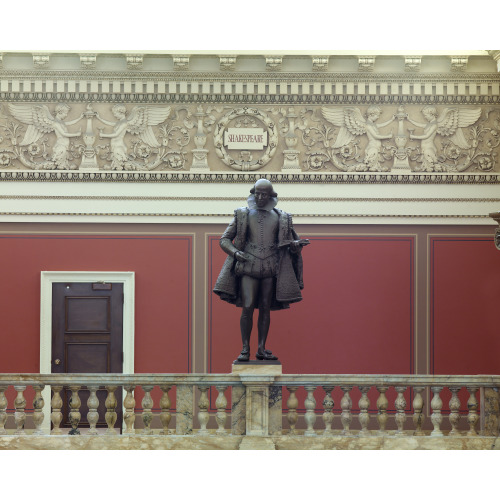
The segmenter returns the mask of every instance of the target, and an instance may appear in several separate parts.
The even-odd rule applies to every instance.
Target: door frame
[[[40,374],[51,374],[52,348],[52,284],[62,282],[91,282],[122,283],[124,296],[123,311],[123,374],[134,374],[134,355],[135,323],[134,319],[135,289],[135,272],[98,272],[76,271],[41,271],[41,295],[40,318]],[[43,432],[50,433],[50,412],[51,390],[49,386],[41,392],[45,403],[43,410],[44,416],[42,427]]]

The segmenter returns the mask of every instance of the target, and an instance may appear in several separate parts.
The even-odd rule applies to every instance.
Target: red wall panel
[[[310,238],[311,244],[303,250],[305,287],[302,302],[291,305],[290,310],[272,312],[268,346],[281,359],[284,373],[413,373],[414,297],[414,238],[382,236],[367,237],[347,236],[301,236]],[[222,301],[209,289],[209,372],[227,372],[231,370],[231,364],[241,349],[239,326],[240,309]],[[209,285],[213,286],[226,255],[219,247],[218,236],[209,240]],[[257,343],[256,320],[250,346],[254,355]]]
[[[500,259],[491,237],[440,237],[430,237],[430,372],[437,374],[499,374],[500,332],[498,316],[500,293]]]
[[[39,372],[40,318],[40,271],[135,271],[135,369],[136,373],[159,372],[190,372],[191,302],[192,241],[190,236],[77,236],[1,235],[0,240],[0,256],[3,266],[0,284],[0,302],[2,306],[0,317],[0,372]]]

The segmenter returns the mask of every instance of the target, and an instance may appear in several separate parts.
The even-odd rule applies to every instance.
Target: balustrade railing
[[[499,376],[365,375],[312,375],[246,376],[239,374],[139,374],[133,375],[111,374],[1,374],[0,379],[0,435],[96,435],[100,434],[118,436],[121,430],[115,426],[118,418],[117,395],[123,393],[121,434],[125,436],[138,435],[175,435],[226,436],[230,435],[330,436],[360,437],[373,435],[449,437],[487,435],[498,435],[499,414],[498,401]],[[488,419],[480,419],[479,400],[488,408]],[[83,417],[81,393],[84,389],[88,395]],[[104,412],[105,428],[98,427],[99,411]],[[107,396],[99,401],[98,392],[104,390]],[[63,413],[70,427],[63,429]],[[51,397],[43,398],[50,387]]]

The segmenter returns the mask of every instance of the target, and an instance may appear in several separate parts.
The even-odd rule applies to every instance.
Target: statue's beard
[[[278,202],[277,197],[270,197],[265,206],[261,207],[258,206],[254,194],[251,194],[247,199],[248,207],[251,209],[257,209],[269,211],[273,209],[277,204]]]

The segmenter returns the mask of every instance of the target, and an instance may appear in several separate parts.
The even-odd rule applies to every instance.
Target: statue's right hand
[[[236,251],[238,252],[235,252],[234,256],[238,261],[243,262],[247,261],[248,259],[244,253],[240,251]]]

